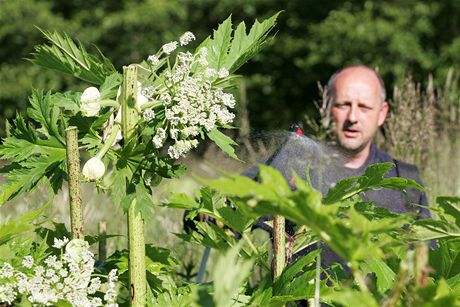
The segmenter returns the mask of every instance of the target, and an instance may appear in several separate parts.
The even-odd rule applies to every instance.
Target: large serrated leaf
[[[243,287],[250,273],[253,266],[253,260],[246,260],[239,257],[239,253],[241,248],[241,243],[227,251],[218,259],[213,271],[214,285],[214,301],[217,307],[224,307],[231,305],[236,300],[239,293],[244,289]]]
[[[388,178],[384,178],[384,175],[391,170],[394,164],[390,162],[387,162],[370,165],[362,176],[348,178],[338,182],[334,187],[329,190],[328,194],[324,197],[323,202],[326,204],[330,204],[345,200],[358,194],[369,190],[386,188],[400,190],[404,191],[408,188],[415,188],[423,191],[423,187],[414,180],[405,178],[394,177]]]
[[[225,66],[232,73],[241,67],[245,63],[253,57],[265,47],[269,40],[268,36],[276,24],[276,20],[279,14],[279,12],[261,23],[256,20],[250,30],[248,35],[246,35],[246,28],[243,22],[239,24],[235,33]]]
[[[386,291],[392,288],[395,280],[396,274],[391,269],[384,261],[376,259],[367,260],[360,264],[360,266],[364,274],[371,273],[375,273],[377,279],[376,283],[378,291],[382,294],[385,294]]]
[[[41,30],[46,39],[52,44],[50,45],[40,45],[35,48],[34,58],[30,61],[38,65],[72,75],[88,82],[99,85],[103,83],[106,77],[115,72],[114,66],[104,56],[102,61],[95,56],[88,53],[79,41],[78,45],[65,33],[61,34],[57,32],[52,33],[47,31]]]
[[[58,124],[59,112],[58,108],[53,105],[51,98],[51,93],[47,92],[45,95],[42,91],[34,90],[29,100],[31,104],[31,108],[28,108],[27,113],[30,118],[34,120],[42,126],[38,130],[43,133],[47,138],[54,137],[58,140],[64,145],[65,144],[64,139],[59,133]]]
[[[232,139],[221,132],[216,128],[215,128],[208,132],[207,131],[207,135],[217,146],[231,157],[237,160],[239,160],[235,153],[235,151],[233,147],[232,146],[236,145],[236,142]]]
[[[232,30],[231,16],[230,16],[221,24],[220,24],[217,30],[214,30],[213,37],[208,47],[208,55],[207,59],[209,63],[209,67],[218,70],[223,67],[226,60],[228,51],[230,46]]]
[[[53,174],[54,169],[58,167],[65,159],[65,150],[61,155],[57,154],[52,156],[47,156],[43,155],[38,157],[31,158],[22,164],[15,164],[9,167],[7,180],[0,188],[0,206],[18,194],[32,190],[40,181],[48,175]]]

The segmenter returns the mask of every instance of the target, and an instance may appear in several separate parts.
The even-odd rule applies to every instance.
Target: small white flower
[[[155,148],[161,148],[163,145],[166,135],[166,130],[162,128],[158,128],[155,135],[152,139],[153,144]]]
[[[100,103],[101,98],[100,93],[98,89],[94,87],[88,87],[82,94],[80,98],[80,104],[81,102],[80,109],[81,111],[84,116],[96,116],[98,115],[101,108]]]
[[[65,253],[70,256],[70,259],[76,263],[79,263],[85,260],[86,256],[87,256],[85,252],[88,251],[89,246],[88,242],[85,241],[81,239],[73,239],[67,244],[66,248]],[[77,271],[79,271],[78,267],[77,269],[76,267]]]
[[[93,157],[87,161],[83,167],[83,168],[82,172],[85,179],[86,180],[91,181],[95,181],[99,179],[104,175],[105,171],[105,166],[101,159],[97,157]]]
[[[137,99],[136,106],[138,111],[140,112],[143,104],[147,103],[148,102],[148,98],[147,97],[143,95],[143,90],[141,82],[137,81]]]
[[[155,111],[154,113],[153,109],[147,109],[143,111],[143,115],[144,121],[149,121],[155,118]]]
[[[159,58],[155,55],[151,55],[148,57],[148,61],[152,64],[150,65],[157,66],[160,62]]]
[[[195,40],[195,37],[193,33],[189,31],[187,31],[180,37],[179,41],[181,46],[185,46],[186,45],[192,41]]]
[[[229,76],[229,71],[225,68],[221,68],[218,72],[218,77],[220,78],[224,78],[228,76]]]
[[[228,93],[223,93],[221,98],[224,105],[230,108],[234,108],[235,104],[235,99],[233,95]]]
[[[210,68],[206,68],[205,72],[205,76],[208,78],[212,78],[216,76],[217,75],[217,71],[214,69]]]
[[[9,278],[13,276],[14,270],[14,269],[9,263],[5,262],[3,266],[0,270],[0,278]]]
[[[69,239],[65,237],[64,237],[61,239],[54,238],[54,242],[53,247],[59,249],[65,246],[69,241]]]
[[[29,255],[30,256],[25,256],[22,262],[22,264],[25,268],[30,269],[31,269],[34,263],[34,261],[33,257]]]
[[[14,300],[15,302],[16,297],[16,293],[15,289],[14,284],[11,284],[8,283],[0,285],[0,302],[5,302],[9,305],[13,303]]]
[[[163,52],[164,52],[169,55],[170,54],[175,50],[176,50],[178,46],[178,42],[176,41],[172,41],[172,42],[164,44],[162,47]]]

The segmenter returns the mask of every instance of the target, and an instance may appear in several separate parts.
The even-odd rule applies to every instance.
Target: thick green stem
[[[119,104],[117,101],[110,99],[105,99],[100,102],[100,106],[103,107],[112,107],[119,108],[120,105]]]
[[[158,107],[162,105],[162,102],[158,101],[152,101],[142,104],[141,109],[141,110],[145,110],[145,109]]]
[[[66,129],[66,147],[67,163],[68,179],[69,199],[70,205],[71,225],[72,239],[83,239],[83,212],[82,197],[80,181],[81,174],[80,173],[80,161],[78,145],[78,131],[76,127],[70,127]]]
[[[96,157],[100,158],[101,160],[113,144],[120,129],[118,123],[115,123],[113,127],[112,131],[110,135],[107,139],[100,151],[97,153]]]
[[[146,295],[147,285],[146,278],[145,255],[144,223],[140,213],[136,211],[136,199],[131,204],[128,210],[128,229],[129,251],[129,276],[130,284],[131,306],[146,306]]]
[[[315,287],[315,291],[314,306],[316,307],[320,307],[320,296],[321,276],[321,254],[320,252],[316,258],[316,268]]]
[[[285,238],[285,218],[282,216],[275,216],[274,219],[274,273],[273,275],[275,280],[280,276],[285,266],[286,259]]]
[[[128,228],[129,250],[129,271],[131,306],[145,307],[146,303],[146,292],[147,288],[145,264],[145,252],[144,223],[141,214],[136,209],[136,200],[134,199],[128,210]],[[137,120],[136,99],[137,101],[137,66],[131,65],[127,67],[123,67],[123,84],[121,105],[122,117],[122,133],[125,146],[136,137],[135,128]]]

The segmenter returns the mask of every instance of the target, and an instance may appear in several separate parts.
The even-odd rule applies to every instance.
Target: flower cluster
[[[147,61],[151,71],[149,79],[138,82],[138,88],[136,108],[144,122],[152,122],[156,129],[152,138],[153,146],[158,149],[163,148],[167,144],[167,154],[174,159],[178,159],[200,144],[198,138],[217,127],[221,127],[232,123],[235,116],[230,110],[235,107],[235,99],[232,94],[224,92],[223,88],[216,85],[229,76],[229,70],[223,67],[217,69],[211,68],[208,59],[208,51],[206,47],[202,47],[194,54],[187,52],[178,52],[172,66],[169,58],[174,51],[181,46],[185,46],[195,39],[194,33],[186,32],[177,40],[164,44],[156,54],[148,56]],[[119,107],[118,99],[121,95],[121,87],[115,101],[101,100],[99,92],[96,88],[90,87],[81,95],[81,112],[87,116],[97,116],[102,106],[112,106]],[[101,159],[107,149],[104,145],[105,150],[87,162],[83,168],[83,174],[86,179],[92,181],[97,180],[103,176],[105,168]],[[119,108],[116,115],[110,119],[116,123],[122,124],[121,111]],[[111,135],[114,130],[114,125],[107,125],[104,134]],[[113,138],[113,144],[119,141],[121,137]],[[102,139],[106,142],[111,138],[106,136]],[[166,62],[165,68],[160,70]]]
[[[224,92],[222,88],[215,86],[216,82],[229,76],[229,72],[225,67],[218,70],[210,68],[207,60],[208,50],[202,46],[195,55],[188,52],[178,52],[175,64],[171,69],[165,69],[162,75],[164,85],[154,88],[145,86],[142,93],[153,101],[158,101],[162,104],[154,110],[150,109],[144,111],[143,116],[145,121],[162,121],[162,126],[157,128],[152,140],[154,147],[161,148],[166,144],[170,145],[167,150],[169,156],[177,160],[199,144],[198,137],[216,127],[220,127],[231,123],[235,116],[230,110],[235,107],[235,99],[232,94]],[[185,32],[180,39],[180,46],[185,45],[195,38],[192,32]],[[174,43],[169,43],[162,46],[163,52],[168,54]],[[151,55],[148,59],[152,65],[160,61],[156,55]],[[178,45],[174,44],[174,50]]]
[[[34,259],[30,256],[24,257],[21,269],[15,269],[9,264],[5,262],[0,270],[0,302],[11,304],[21,296],[26,298],[33,305],[43,305],[50,306],[55,304],[60,300],[69,302],[73,306],[102,306],[104,302],[101,298],[92,295],[101,290],[102,284],[100,277],[92,277],[95,262],[94,256],[89,250],[89,245],[86,241],[77,239],[69,241],[64,238],[55,240],[54,246],[66,247],[61,257],[50,255],[41,263],[34,263]],[[116,289],[117,273],[115,269],[109,273],[104,299],[107,306],[117,306],[116,301],[117,294]]]

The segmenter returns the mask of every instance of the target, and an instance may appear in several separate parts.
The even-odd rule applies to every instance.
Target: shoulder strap
[[[397,177],[408,178],[413,179],[417,181],[419,181],[419,172],[417,166],[416,166],[412,164],[406,163],[396,159],[392,159],[395,165]]]

